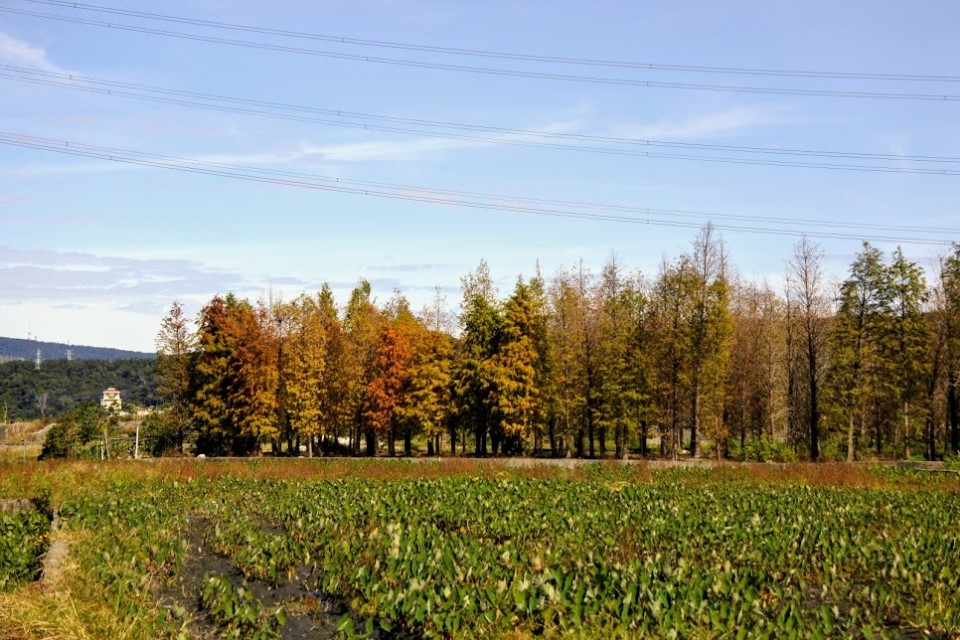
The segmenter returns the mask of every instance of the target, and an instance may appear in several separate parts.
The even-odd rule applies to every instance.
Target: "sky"
[[[581,262],[595,273],[613,256],[624,267],[654,278],[661,264],[689,250],[698,227],[710,221],[719,229],[738,275],[780,286],[799,232],[820,245],[827,278],[840,281],[865,238],[888,253],[900,245],[907,257],[930,269],[960,236],[960,4],[950,0],[780,3],[765,0],[525,1],[452,2],[444,0],[103,1],[99,12],[48,1],[2,0],[0,9],[0,336],[151,351],[162,318],[175,299],[193,316],[216,294],[287,299],[329,283],[342,303],[360,278],[369,280],[379,303],[400,290],[417,309],[441,292],[452,310],[460,303],[459,280],[485,259],[502,296],[538,267],[546,278]],[[749,152],[743,148],[865,155],[795,155]],[[559,63],[546,58],[625,62],[619,66]],[[507,53],[498,57],[456,54],[449,49]],[[775,74],[721,73],[715,69],[776,70]],[[129,11],[177,18],[161,21]],[[812,78],[780,71],[816,71]],[[223,30],[223,23],[256,28]]]

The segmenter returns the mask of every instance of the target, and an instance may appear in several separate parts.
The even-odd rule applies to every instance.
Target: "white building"
[[[103,391],[101,402],[101,407],[108,410],[113,410],[120,412],[122,407],[121,392],[113,387],[110,387]]]

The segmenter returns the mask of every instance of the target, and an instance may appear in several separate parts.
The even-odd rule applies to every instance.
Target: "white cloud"
[[[388,161],[405,161],[422,159],[428,154],[453,149],[479,146],[486,143],[453,139],[437,138],[428,138],[403,141],[387,140],[315,147],[304,145],[303,150],[304,156],[315,156],[321,160],[340,162]]]
[[[176,298],[189,297],[204,298],[219,292],[247,289],[250,285],[244,277],[235,272],[211,268],[196,261],[179,259],[142,259],[40,249],[20,249],[0,245],[0,298],[6,306],[45,301],[63,304],[93,305],[111,303],[129,305],[163,305]]]
[[[52,62],[43,48],[34,47],[28,43],[13,37],[0,31],[0,60],[13,64],[30,67],[48,72],[61,73],[67,73],[64,69]]]
[[[433,153],[451,150],[486,147],[503,142],[537,142],[538,138],[520,134],[487,134],[479,132],[475,134],[475,139],[437,137],[416,138],[407,140],[385,140],[324,146],[313,146],[306,144],[302,145],[303,160],[314,156],[319,160],[337,162],[390,161],[406,161],[423,159]],[[540,127],[532,127],[526,130],[537,133],[564,133],[578,130],[582,124],[578,121],[556,121]]]
[[[766,125],[783,123],[789,121],[781,109],[774,110],[760,107],[737,106],[710,113],[699,114],[676,120],[666,120],[650,124],[620,128],[615,135],[640,139],[661,139],[678,140],[720,137],[743,132]]]

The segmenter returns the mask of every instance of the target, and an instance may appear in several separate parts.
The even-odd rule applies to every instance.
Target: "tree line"
[[[459,312],[453,322],[438,291],[435,302],[416,314],[399,291],[382,306],[372,299],[369,282],[361,281],[341,306],[328,286],[289,301],[240,299],[232,294],[212,298],[193,323],[175,302],[157,335],[159,389],[166,400],[161,429],[169,447],[219,455],[256,455],[267,442],[276,450],[376,455],[413,452],[413,441],[425,443],[428,453],[597,455],[726,456],[761,444],[811,459],[940,457],[960,450],[960,403],[956,391],[960,366],[960,246],[954,245],[928,284],[922,269],[898,249],[888,256],[865,242],[839,286],[826,281],[821,248],[804,237],[793,247],[783,290],[736,276],[721,238],[708,224],[681,257],[664,260],[655,276],[626,271],[612,258],[595,274],[581,263],[547,276],[519,277],[508,296],[498,296],[485,261],[462,279]]]

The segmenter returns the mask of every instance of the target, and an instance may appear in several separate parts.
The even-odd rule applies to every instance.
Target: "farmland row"
[[[951,492],[766,485],[713,478],[710,472],[657,472],[652,482],[505,478],[286,481],[229,477],[181,479],[159,478],[118,481],[97,492],[67,498],[60,511],[66,526],[87,537],[77,550],[81,564],[113,594],[117,615],[133,617],[182,571],[190,529],[201,522],[203,539],[235,568],[237,576],[207,575],[207,600],[245,597],[243,613],[271,638],[285,615],[264,604],[260,609],[238,580],[275,587],[297,583],[305,594],[319,593],[343,602],[347,610],[339,625],[342,635],[385,633],[430,637],[496,637],[512,631],[523,635],[611,637],[647,634],[653,637],[895,637],[912,629],[937,634],[960,632],[960,495]],[[173,634],[190,627],[190,615],[175,607],[160,608],[148,632]],[[239,628],[219,612],[221,629]]]

